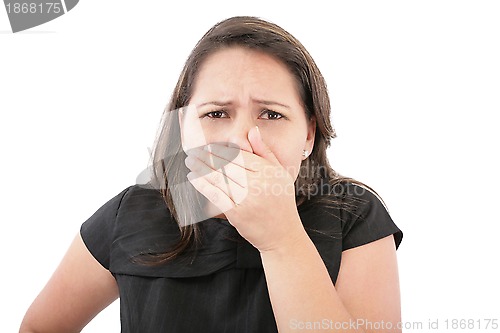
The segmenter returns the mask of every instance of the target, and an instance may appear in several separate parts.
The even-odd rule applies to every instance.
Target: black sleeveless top
[[[224,219],[212,218],[199,222],[202,238],[201,245],[182,254],[171,262],[158,266],[145,265],[135,260],[145,253],[158,253],[170,248],[178,241],[180,232],[159,191],[142,185],[134,185],[125,189],[102,206],[82,225],[80,232],[85,244],[94,257],[113,274],[119,287],[122,333],[198,332],[259,333],[277,331],[259,252],[249,243]],[[339,201],[336,205],[313,204],[313,200],[298,207],[299,214],[306,230],[323,260],[334,284],[339,271],[342,251],[369,243],[392,234],[397,248],[402,240],[402,232],[393,222],[382,202],[371,192],[359,186],[350,184],[337,185],[331,189],[327,183],[323,188],[322,195],[335,195]]]

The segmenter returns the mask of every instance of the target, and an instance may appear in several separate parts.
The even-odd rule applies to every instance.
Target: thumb
[[[253,152],[257,155],[262,157],[265,159],[274,163],[279,163],[276,157],[269,147],[263,142],[258,126],[255,126],[249,130],[248,135],[248,139],[252,147]]]

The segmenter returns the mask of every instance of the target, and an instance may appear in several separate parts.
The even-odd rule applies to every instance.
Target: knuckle
[[[220,173],[216,172],[213,172],[211,176],[210,175],[211,181],[212,183],[216,184],[220,182],[221,181],[221,177]]]

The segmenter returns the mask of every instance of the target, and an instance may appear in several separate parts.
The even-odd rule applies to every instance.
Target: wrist
[[[299,224],[292,223],[293,227],[281,238],[277,240],[272,244],[264,248],[260,248],[259,251],[262,255],[266,255],[270,254],[277,255],[288,255],[310,243],[311,242],[299,218]]]

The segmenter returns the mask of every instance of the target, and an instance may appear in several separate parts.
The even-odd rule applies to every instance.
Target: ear
[[[316,129],[316,118],[313,114],[309,120],[308,119],[307,130],[307,135],[305,144],[304,149],[310,151],[308,152],[312,152],[314,145]]]

